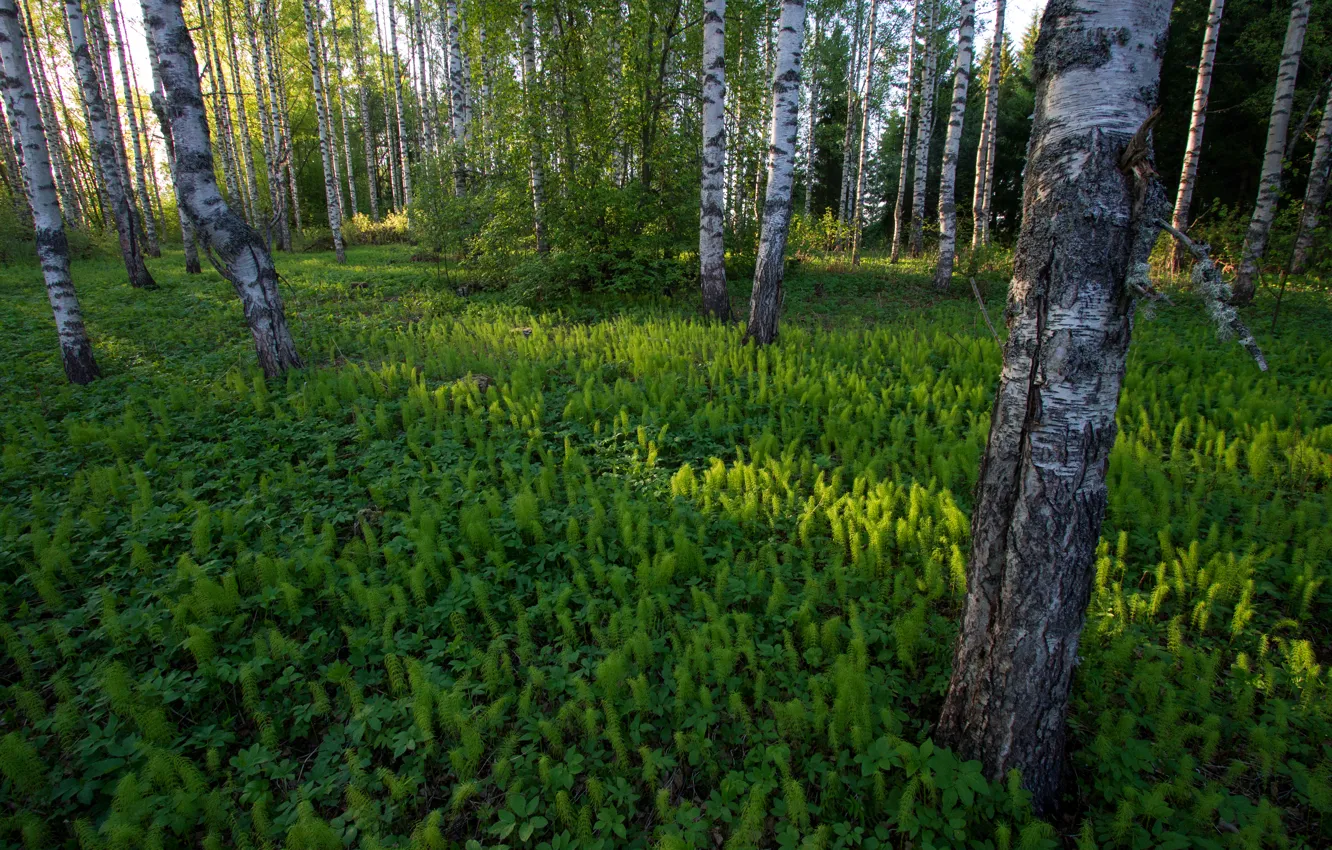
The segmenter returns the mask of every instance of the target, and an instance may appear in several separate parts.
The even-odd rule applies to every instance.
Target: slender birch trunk
[[[250,19],[252,52],[258,55],[259,38],[262,33],[265,90],[268,108],[271,156],[268,165],[270,199],[273,205],[272,215],[278,230],[278,239],[281,249],[288,252],[292,251],[291,224],[288,212],[286,178],[291,152],[280,113],[280,93],[278,81],[278,69],[271,49],[269,0],[259,0],[258,31],[255,31],[254,20]],[[259,62],[257,57],[254,64],[258,68]],[[247,0],[247,12],[251,11]]]
[[[427,59],[427,35],[420,0],[411,0],[410,6],[411,28],[413,35],[413,46],[417,70],[417,94],[421,144],[428,150],[435,151],[437,146],[435,116],[430,114],[428,107],[430,100],[431,76]]]
[[[302,365],[286,320],[273,260],[258,234],[225,203],[218,190],[193,43],[178,0],[141,0],[150,49],[155,53],[167,94],[168,112],[177,153],[177,177],[188,214],[219,260],[219,270],[233,284],[252,334],[260,367],[269,378]]]
[[[1294,0],[1277,77],[1256,207],[1247,231],[1240,264],[1233,286],[1233,302],[1242,305],[1251,302],[1255,294],[1260,271],[1260,262],[1265,251],[1277,205],[1294,91],[1310,10],[1310,0]]]
[[[109,1],[110,24],[115,34],[115,47],[121,74],[121,83],[125,98],[125,110],[130,130],[133,159],[135,186],[142,216],[146,249],[149,256],[160,258],[161,254],[148,187],[143,150],[144,142],[140,135],[139,123],[134,104],[134,89],[130,77],[123,23],[119,10],[114,0]]]
[[[0,135],[0,154],[3,158],[5,183],[10,195],[16,213],[24,222],[31,223],[32,215],[27,196],[25,178],[19,158],[16,152],[16,141],[19,137],[17,125],[13,122],[11,112],[4,107],[4,98],[0,95]],[[4,69],[0,63],[0,72]]]
[[[1007,314],[1009,334],[973,511],[966,599],[950,684],[937,733],[962,759],[978,759],[988,780],[999,781],[1016,768],[1039,816],[1051,812],[1058,798],[1069,694],[1093,578],[1095,554],[1107,501],[1106,470],[1116,431],[1115,416],[1132,328],[1132,279],[1143,279],[1166,200],[1160,185],[1154,182],[1149,138],[1138,134],[1155,107],[1172,0],[1089,0],[1047,5],[1036,55],[1034,129],[1025,181],[1023,214]]]
[[[346,262],[341,226],[341,213],[329,134],[330,118],[327,113],[327,102],[324,97],[319,58],[320,53],[317,38],[312,0],[302,0],[306,27],[307,49],[317,116],[319,143],[324,175],[325,194],[328,207],[328,219],[338,263]]]
[[[388,44],[385,38],[376,0],[376,32],[380,47],[378,54],[385,106],[385,134],[393,208],[401,209],[403,205],[402,197],[401,174],[398,158],[399,145],[397,137],[398,122],[395,107],[396,98],[391,98],[391,81],[387,58]]]
[[[846,108],[846,123],[844,131],[843,150],[842,175],[839,197],[838,218],[839,222],[845,222],[850,215],[852,187],[852,169],[855,162],[854,155],[855,142],[858,137],[856,130],[857,113],[856,82],[859,76],[859,61],[861,45],[861,25],[863,21],[863,0],[857,0],[855,25],[848,68]]]
[[[1188,140],[1181,170],[1171,225],[1182,232],[1187,232],[1192,197],[1196,181],[1213,70],[1225,0],[1211,0],[1208,21],[1204,37],[1196,82]],[[1170,259],[1169,263],[1171,271],[1177,274],[1182,270],[1188,252],[1178,240],[1172,240]]]
[[[373,117],[370,111],[367,90],[368,79],[364,58],[360,27],[361,7],[353,3],[351,12],[354,66],[356,75],[359,112],[358,116],[361,126],[366,164],[368,200],[371,221],[379,221],[378,174],[374,142]],[[353,172],[349,161],[348,169],[349,177]]]
[[[1290,274],[1300,274],[1305,271],[1318,222],[1320,210],[1327,196],[1329,184],[1329,173],[1332,168],[1332,88],[1329,93],[1325,106],[1317,137],[1296,238],[1289,267]]]
[[[46,132],[41,121],[37,98],[29,70],[25,41],[14,0],[0,0],[0,83],[8,113],[12,120],[21,146],[27,198],[33,217],[36,247],[57,331],[65,373],[71,383],[88,384],[100,375],[82,317],[70,274],[70,256],[51,164]]]
[[[895,263],[899,260],[904,233],[905,215],[905,199],[907,192],[907,180],[912,140],[914,97],[917,79],[916,74],[917,69],[916,52],[919,23],[920,0],[913,0],[911,24],[908,35],[907,74],[903,121],[903,133],[899,169],[897,193],[894,208],[894,226],[890,262]]]
[[[878,0],[871,0],[868,24],[865,89],[862,101],[858,162],[856,172],[854,199],[852,221],[852,263],[857,266],[860,261],[860,249],[862,241],[863,217],[863,201],[868,145],[868,129],[870,121],[870,100],[872,92],[874,62],[875,58],[878,12]]]
[[[285,172],[289,191],[289,198],[294,226],[298,232],[303,230],[302,216],[294,147],[294,136],[292,132],[285,77],[281,72],[281,64],[272,64],[272,68],[275,76],[276,90],[276,108],[280,124],[284,149]],[[276,15],[271,22],[272,28],[269,34],[272,42],[269,55],[275,63],[279,63],[278,32],[278,23]]]
[[[992,150],[997,130],[997,114],[1004,35],[1005,0],[997,0],[995,28],[991,43],[990,60],[981,135],[978,146],[976,170],[972,206],[973,230],[971,247],[973,252],[989,241],[989,202],[991,195],[992,172],[994,167]]]
[[[251,79],[255,94],[256,110],[259,117],[261,140],[268,193],[268,207],[259,211],[266,242],[271,245],[273,241],[273,228],[278,227],[277,242],[281,248],[289,250],[289,236],[285,227],[285,210],[282,201],[282,180],[278,152],[274,145],[275,139],[264,70],[261,58],[257,31],[251,0],[241,0],[246,38],[249,46]]]
[[[181,184],[176,178],[175,147],[171,129],[171,124],[166,107],[165,92],[156,56],[149,50],[150,70],[153,83],[153,90],[150,100],[162,132],[168,169],[176,205],[177,215],[182,237],[182,244],[187,274],[200,274],[202,270],[198,254],[197,235],[185,209],[184,200],[180,188]]]
[[[807,64],[808,77],[807,88],[809,95],[807,122],[807,144],[805,152],[805,173],[806,181],[803,214],[808,218],[812,213],[812,194],[815,187],[816,135],[819,90],[817,73]],[[816,57],[821,43],[822,27],[816,18],[812,50]]]
[[[65,0],[65,14],[72,55],[89,121],[89,136],[98,156],[107,197],[115,223],[123,259],[131,287],[153,289],[157,287],[144,262],[141,240],[121,166],[116,154],[118,142],[110,124],[100,82],[88,44],[87,28],[80,0]]]
[[[55,105],[58,101],[52,97],[49,79],[54,78],[59,85],[59,73],[48,76],[41,43],[45,35],[38,30],[38,22],[25,1],[19,13],[20,32],[24,31],[24,17],[26,17],[27,48],[30,76],[37,101],[38,115],[47,131],[49,155],[57,191],[67,222],[77,225],[80,220],[80,199],[73,180],[70,158],[61,133]],[[25,212],[28,205],[23,202]]]
[[[342,75],[342,64],[335,1],[330,0],[330,27],[332,38],[335,67],[337,70],[335,91],[338,111],[341,117],[342,144],[348,193],[350,216],[355,216],[358,212],[358,203],[352,153],[351,135],[349,125],[346,93]],[[353,16],[356,10],[353,4],[352,10]]]
[[[320,76],[320,100],[323,110],[323,129],[327,135],[329,150],[328,167],[331,178],[339,214],[340,224],[349,217],[342,185],[338,155],[338,141],[333,108],[332,77],[328,68],[328,44],[324,34],[322,7],[318,0],[314,0],[314,31],[317,48],[318,69]]]
[[[772,107],[767,186],[746,338],[761,344],[769,344],[776,340],[780,310],[784,297],[783,289],[785,250],[792,210],[792,194],[796,148],[798,134],[800,71],[806,8],[804,0],[783,0],[779,29],[775,72],[772,79]]]
[[[469,133],[470,113],[467,101],[459,34],[457,0],[446,0],[445,7],[447,16],[450,96],[453,151],[455,170],[454,181],[456,194],[461,195],[465,192],[467,179],[465,148]]]
[[[238,47],[233,17],[231,0],[223,0],[223,11],[224,33],[228,50],[228,60],[239,133],[238,145],[241,153],[240,164],[244,173],[243,187],[246,207],[249,211],[249,221],[257,230],[263,223],[263,215],[260,207],[256,168],[246,102],[243,90]]]
[[[535,22],[533,0],[522,0],[521,8],[522,14],[521,34],[522,42],[522,76],[525,118],[528,126],[529,167],[534,219],[534,233],[538,254],[545,254],[550,250],[545,231],[545,175],[543,137],[538,99],[536,95]]]
[[[921,257],[924,251],[923,228],[925,216],[925,200],[930,150],[934,120],[935,80],[937,56],[936,35],[935,31],[938,7],[938,0],[930,0],[929,16],[924,35],[924,67],[921,82],[920,114],[917,128],[916,151],[912,213],[908,251],[911,257]]]
[[[404,208],[411,206],[412,197],[410,168],[402,87],[402,69],[397,42],[397,30],[395,10],[393,0],[387,0],[388,16],[388,33],[391,50],[394,95],[396,106],[397,132],[399,148],[398,154],[401,177],[402,204]]]
[[[950,287],[955,257],[957,229],[956,198],[956,175],[971,71],[974,35],[975,0],[963,0],[961,7],[953,98],[942,162],[938,208],[940,232],[938,258],[935,276],[935,288],[945,292]]]
[[[245,204],[239,176],[230,111],[228,88],[217,43],[215,21],[211,13],[211,3],[206,5],[204,0],[198,0],[197,6],[204,40],[204,53],[209,74],[213,84],[212,102],[214,117],[214,130],[221,153],[222,169],[229,202],[239,207],[242,215],[249,221],[253,220],[249,210]]]
[[[87,6],[85,14],[85,35],[92,54],[94,70],[98,80],[107,117],[107,122],[112,134],[114,151],[122,185],[136,223],[137,232],[142,235],[142,226],[139,222],[133,187],[133,180],[129,172],[124,130],[120,119],[116,86],[110,58],[110,45],[100,5],[92,3]]]
[[[718,320],[729,321],[731,312],[726,280],[723,213],[724,170],[726,154],[725,109],[725,0],[705,0],[703,27],[703,153],[700,222],[700,280],[705,313]]]

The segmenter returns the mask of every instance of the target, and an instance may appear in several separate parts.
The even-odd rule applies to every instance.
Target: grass
[[[318,254],[281,257],[288,311],[309,368],[267,385],[257,374],[236,299],[215,273],[187,280],[173,255],[153,264],[162,292],[131,292],[111,261],[76,263],[75,276],[105,379],[83,389],[64,386],[36,268],[0,268],[3,452],[0,473],[0,684],[0,847],[706,847],[1324,847],[1332,840],[1332,721],[1326,673],[1332,566],[1332,360],[1326,292],[1288,293],[1279,337],[1258,333],[1274,370],[1263,376],[1234,344],[1221,344],[1189,301],[1137,326],[1109,471],[1110,500],[1071,713],[1067,805],[1050,823],[1035,819],[1013,776],[994,784],[932,742],[965,585],[968,515],[1001,357],[968,292],[938,299],[920,268],[868,259],[859,270],[797,269],[779,344],[762,352],[740,344],[739,330],[695,323],[691,299],[579,300],[535,310],[453,290],[463,280],[389,247],[351,249],[345,268]],[[991,317],[1000,321],[1001,281],[989,280]]]

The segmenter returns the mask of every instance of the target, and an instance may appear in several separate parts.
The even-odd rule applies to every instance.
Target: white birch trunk
[[[123,177],[124,173],[116,153],[119,142],[110,124],[99,78],[88,43],[87,29],[80,0],[65,0],[66,23],[70,41],[70,48],[88,116],[90,141],[96,151],[101,167],[103,183],[116,228],[122,255],[130,284],[137,288],[154,289],[156,285],[144,262],[142,246],[135,215]]]
[[[333,188],[339,213],[339,225],[349,217],[342,185],[338,155],[338,142],[334,117],[332,85],[327,60],[329,55],[327,41],[324,35],[322,7],[319,0],[315,0],[314,12],[315,34],[323,111],[323,129],[327,135],[329,150],[328,166],[330,170]]]
[[[819,92],[817,74],[809,68],[807,87],[809,94],[807,121],[807,145],[805,151],[805,172],[806,181],[803,213],[808,218],[812,213],[812,196],[816,183],[815,174],[816,152],[816,135]],[[822,27],[816,19],[812,50],[817,52],[821,43]]]
[[[1332,168],[1332,88],[1330,88],[1318,132],[1299,224],[1289,268],[1290,274],[1300,274],[1305,271],[1318,222],[1319,214],[1328,193],[1329,173]]]
[[[402,69],[397,42],[397,30],[395,9],[393,0],[387,0],[388,16],[388,37],[391,50],[393,81],[393,90],[396,108],[398,155],[401,178],[402,207],[410,207],[412,195],[410,167],[402,86]]]
[[[1057,803],[1069,696],[1094,573],[1094,560],[1107,500],[1106,471],[1116,432],[1116,411],[1132,329],[1132,277],[1142,276],[1159,229],[1155,222],[1167,205],[1163,191],[1144,177],[1152,173],[1150,141],[1134,138],[1155,106],[1172,0],[1085,0],[1046,6],[1035,61],[1035,113],[1024,190],[1024,208],[1007,308],[1008,336],[973,513],[966,599],[950,685],[935,737],[965,759],[978,759],[988,780],[998,781],[1017,768],[1038,816],[1045,816]],[[1136,176],[1121,172],[1120,159],[1131,150]]]
[[[77,226],[81,219],[79,194],[74,183],[69,153],[61,133],[55,105],[57,101],[53,97],[40,43],[46,36],[38,31],[38,23],[25,1],[20,14],[20,31],[24,30],[23,16],[27,18],[26,27],[30,77],[36,98],[40,117],[47,131],[48,151],[55,181],[56,188],[67,223],[73,223]],[[58,86],[60,77],[57,73],[52,75]],[[22,205],[27,213],[26,200]],[[66,111],[66,125],[69,115]]]
[[[848,67],[846,109],[846,122],[844,130],[842,172],[837,219],[841,222],[846,222],[850,213],[851,203],[855,143],[858,136],[856,132],[857,104],[856,91],[861,43],[861,25],[863,21],[863,0],[857,0],[855,21]]]
[[[280,187],[281,183],[280,171],[275,171],[276,156],[273,143],[274,139],[255,22],[250,0],[241,0],[243,11],[243,21],[249,49],[251,81],[255,94],[256,110],[258,114],[268,196],[267,209],[263,208],[256,196],[261,226],[267,241],[271,246],[273,240],[272,228],[279,226],[278,217],[282,208]],[[279,230],[278,242],[286,247]]]
[[[277,72],[269,46],[268,9],[267,0],[260,0],[258,26],[250,0],[246,0],[247,33],[250,40],[256,90],[263,89],[267,108],[267,146],[266,153],[268,185],[271,208],[270,227],[276,226],[278,242],[282,250],[291,251],[292,246],[285,185],[286,164],[289,156],[289,149],[285,142],[282,122],[278,113],[279,103]],[[260,42],[260,30],[263,34],[263,50],[261,63]],[[262,72],[263,80],[258,79]]]
[[[345,87],[343,82],[341,53],[335,2],[330,0],[330,25],[333,46],[334,64],[336,71],[336,85],[335,92],[337,103],[337,109],[341,118],[342,146],[348,192],[349,215],[353,216],[358,213],[358,202],[352,154],[352,145],[348,117],[348,107]],[[352,13],[357,12],[353,0]]]
[[[449,67],[448,71],[450,91],[452,138],[455,169],[454,175],[455,191],[459,196],[464,193],[467,180],[465,154],[465,147],[468,137],[470,116],[467,103],[458,25],[458,12],[456,0],[446,0],[445,6],[447,17]]]
[[[14,0],[0,0],[0,87],[21,148],[27,198],[33,217],[36,247],[57,331],[65,374],[75,384],[87,384],[100,375],[83,321],[70,274],[70,256],[46,138],[28,65],[23,34]]]
[[[908,35],[907,74],[903,121],[903,133],[899,169],[897,193],[894,208],[894,225],[890,261],[895,264],[899,259],[904,233],[907,186],[907,181],[912,139],[914,98],[917,79],[916,51],[919,22],[920,0],[913,0],[911,24]]]
[[[221,151],[222,169],[230,203],[238,206],[243,217],[252,223],[253,218],[244,198],[238,164],[238,158],[230,113],[229,92],[217,40],[215,20],[211,13],[211,5],[199,0],[198,11],[205,40],[205,55],[208,71],[213,83],[213,108],[215,120],[215,135]]]
[[[167,96],[167,111],[176,148],[176,177],[189,216],[217,259],[219,270],[232,284],[239,297],[255,344],[259,364],[266,376],[273,377],[302,364],[290,332],[278,286],[278,278],[271,256],[258,234],[224,202],[217,187],[208,128],[193,43],[178,0],[141,0],[150,49],[155,53]]]
[[[937,55],[935,32],[938,7],[938,0],[931,0],[928,21],[923,35],[924,67],[921,79],[920,113],[917,129],[912,213],[908,251],[911,257],[920,257],[923,253],[923,227],[925,215],[925,200],[930,150],[934,120],[935,78]]]
[[[700,231],[700,280],[705,314],[725,322],[730,320],[730,307],[724,260],[724,231],[723,214],[724,172],[726,153],[725,108],[725,24],[726,0],[705,0],[703,27],[703,86],[702,93],[703,155],[701,185]]]
[[[249,222],[257,229],[264,224],[259,198],[258,184],[247,107],[244,96],[232,7],[230,0],[224,0],[223,5],[224,32],[227,44],[230,78],[239,134],[237,144],[241,153],[240,164],[244,173],[243,190],[246,208],[249,212]]]
[[[367,90],[368,75],[366,71],[360,27],[361,7],[354,3],[351,10],[354,66],[357,80],[358,110],[358,118],[361,124],[367,177],[368,202],[371,221],[379,221],[378,173],[374,142],[373,117],[370,111]],[[349,164],[348,173],[353,173]]]
[[[940,238],[935,280],[936,290],[947,290],[951,283],[956,247],[957,225],[956,202],[956,175],[971,71],[974,35],[975,0],[962,0],[952,104],[942,162],[939,196],[939,214]]]
[[[524,112],[528,127],[529,167],[534,219],[534,233],[538,254],[544,254],[550,250],[545,231],[545,176],[542,125],[536,93],[535,28],[533,0],[522,0],[522,21],[521,25],[524,102]]]
[[[338,263],[345,263],[345,254],[341,226],[341,212],[336,184],[336,173],[333,168],[331,147],[328,129],[330,123],[321,78],[319,55],[312,4],[313,0],[302,0],[306,27],[307,49],[317,116],[319,144],[324,174],[324,182],[328,212],[328,219]]]
[[[976,176],[974,184],[972,207],[973,229],[971,246],[974,251],[984,244],[988,244],[990,191],[993,167],[993,150],[997,128],[997,112],[1004,38],[1004,22],[1007,0],[997,0],[995,28],[991,43],[990,62],[981,132],[977,153]]]
[[[136,231],[141,239],[143,229],[138,219],[133,187],[133,179],[129,172],[124,130],[120,120],[115,81],[110,60],[110,45],[101,12],[101,6],[91,2],[85,9],[85,34],[93,59],[93,65],[99,84],[108,126],[112,134],[114,151],[122,185],[135,222]]]
[[[871,0],[868,23],[865,87],[862,103],[858,161],[856,173],[852,220],[852,265],[859,265],[863,223],[863,199],[868,146],[868,129],[871,115],[870,111],[876,43],[878,15],[878,0]]]
[[[149,256],[160,258],[161,254],[148,187],[143,149],[146,140],[141,138],[138,118],[134,103],[134,87],[131,81],[122,19],[115,0],[109,0],[110,25],[114,28],[116,49],[125,101],[125,110],[129,124],[133,155],[134,179],[144,228],[145,244]]]
[[[272,105],[280,127],[283,168],[289,191],[290,207],[295,228],[298,232],[303,229],[299,194],[294,157],[294,137],[291,129],[285,81],[280,62],[277,12],[271,6],[265,34],[267,55],[273,90]]]
[[[1211,0],[1208,21],[1204,37],[1196,82],[1188,140],[1181,170],[1172,219],[1172,225],[1181,232],[1187,232],[1191,204],[1200,158],[1210,88],[1225,0]],[[1187,251],[1178,240],[1172,240],[1170,267],[1176,274],[1182,269]]]
[[[1265,251],[1280,192],[1281,177],[1294,92],[1311,5],[1310,0],[1294,0],[1285,40],[1276,83],[1257,201],[1244,243],[1241,260],[1233,287],[1233,299],[1236,304],[1246,304],[1253,300],[1260,272],[1260,263]]]
[[[186,213],[179,183],[176,179],[175,149],[171,131],[171,125],[166,108],[165,93],[158,64],[155,55],[149,50],[150,68],[153,84],[153,90],[150,99],[161,129],[166,153],[166,161],[176,204],[177,216],[182,236],[182,244],[187,274],[200,274],[202,270],[198,254],[197,237],[193,226]]]
[[[798,134],[800,70],[806,9],[804,0],[783,0],[779,27],[776,64],[772,82],[772,106],[767,185],[746,337],[760,344],[769,344],[776,340],[779,316],[784,295],[783,288],[785,251],[792,210],[792,194],[796,148]]]

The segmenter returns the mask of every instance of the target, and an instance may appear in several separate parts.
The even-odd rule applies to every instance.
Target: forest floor
[[[1270,334],[1271,293],[1246,313],[1273,368],[1264,375],[1234,342],[1220,342],[1191,296],[1137,322],[1109,470],[1109,503],[1070,717],[1065,807],[1043,823],[1011,780],[992,783],[929,739],[948,679],[965,574],[968,517],[1001,358],[968,287],[939,298],[919,267],[869,258],[859,271],[796,266],[776,346],[742,346],[739,329],[696,322],[697,296],[514,306],[501,293],[459,297],[457,275],[391,247],[351,249],[344,267],[322,253],[279,257],[288,316],[309,368],[263,382],[233,292],[214,271],[187,279],[175,255],[149,263],[163,290],[133,292],[112,260],[76,262],[73,272],[104,378],[85,389],[65,385],[37,267],[0,267],[0,607],[0,801],[0,847],[100,847],[638,847],[1329,847],[1332,835],[1332,299],[1326,289],[1288,292],[1278,335]],[[986,275],[990,317],[1002,329],[1003,278]]]

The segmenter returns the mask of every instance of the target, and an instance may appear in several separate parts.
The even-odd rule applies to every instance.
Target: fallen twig
[[[982,316],[996,343],[1002,350],[1002,343],[988,315],[988,312],[978,287],[974,275],[969,278],[972,290],[976,298],[980,308]]]

